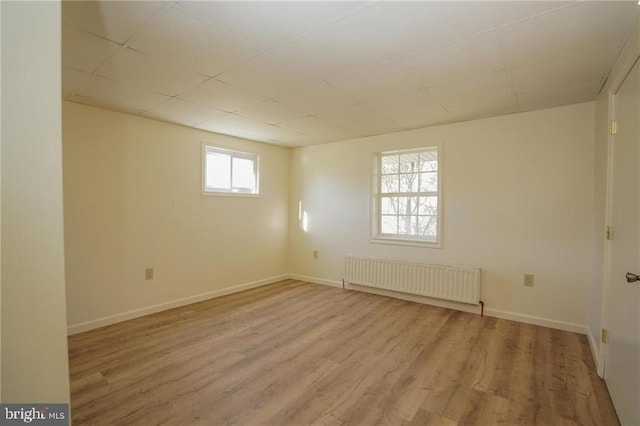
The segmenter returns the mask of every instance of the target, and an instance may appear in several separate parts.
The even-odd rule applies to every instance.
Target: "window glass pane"
[[[420,174],[420,192],[438,192],[438,176],[437,172],[428,172]]]
[[[417,216],[408,215],[404,215],[399,217],[398,224],[398,234],[403,235],[417,235]]]
[[[382,197],[381,200],[381,214],[386,215],[390,214],[393,215],[398,214],[398,197]]]
[[[381,218],[381,233],[388,234],[398,234],[398,216],[392,216],[382,215]]]
[[[409,154],[404,154],[400,155],[400,173],[411,173],[415,172],[419,170],[419,153],[411,153]]]
[[[398,214],[403,215],[418,215],[418,197],[398,197]]]
[[[418,214],[423,215],[433,215],[433,216],[437,215],[438,201],[438,197],[419,197],[419,205]]]
[[[206,186],[209,187],[229,189],[231,185],[231,158],[229,155],[213,152],[207,152],[206,159]]]
[[[424,152],[420,154],[420,171],[437,171],[438,167],[437,156],[437,152]]]
[[[437,216],[418,216],[418,231],[420,236],[429,237],[435,240],[437,233]]]
[[[252,192],[255,188],[255,183],[254,164],[253,160],[242,158],[233,158],[233,165],[232,186],[235,188],[248,189]]]
[[[419,188],[419,175],[416,171],[416,173],[406,174],[402,174],[399,176],[400,184],[400,192],[418,192]]]
[[[388,156],[382,156],[381,161],[381,174],[389,174],[398,173],[398,167],[399,155],[390,155]]]
[[[399,179],[398,175],[382,175],[381,178],[381,193],[394,193],[398,192],[399,184]]]

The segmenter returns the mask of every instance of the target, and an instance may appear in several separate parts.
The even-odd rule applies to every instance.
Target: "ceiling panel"
[[[552,11],[518,23],[501,27],[499,31],[504,47],[508,66],[515,67],[525,65],[586,50],[605,48],[617,53],[631,26],[637,15],[636,11],[637,5],[632,2],[582,2]]]
[[[466,103],[469,99],[476,99],[494,95],[499,97],[511,95],[515,93],[509,73],[505,70],[476,73],[472,78],[453,80],[441,85],[430,87],[429,91],[444,107]]]
[[[336,107],[343,107],[357,103],[355,96],[349,95],[324,82],[319,82],[308,83],[302,88],[298,90],[290,90],[278,96],[277,100],[283,103],[297,108],[306,110],[311,113],[315,113]]]
[[[164,2],[152,1],[129,1],[125,2],[113,1],[62,1],[62,21],[71,25],[120,44],[124,44],[133,34],[165,7]]]
[[[440,47],[429,49],[406,56],[401,60],[401,64],[411,72],[420,74],[426,86],[435,86],[465,79],[473,79],[479,73],[485,73],[505,69],[504,56],[501,50],[497,32],[492,30],[473,37],[459,40]]]
[[[229,112],[233,112],[246,107],[263,102],[266,98],[249,92],[240,88],[235,87],[227,83],[215,79],[211,79],[187,91],[180,95],[181,99],[213,108]]]
[[[347,1],[205,2],[141,1],[117,2],[63,2],[63,94],[66,99],[286,146],[312,144],[444,123],[594,100],[639,15],[637,1],[577,2],[506,1],[502,2],[351,2]]]
[[[403,129],[417,128],[450,121],[451,118],[448,112],[427,89],[420,89],[388,99],[384,99],[367,104],[373,109],[385,116]]]
[[[610,51],[606,48],[597,50],[581,52],[566,56],[511,69],[514,87],[518,93],[560,86],[578,82],[599,79],[602,83],[607,74],[608,68],[605,64],[611,62]]]
[[[330,83],[339,90],[357,100],[364,103],[375,100],[387,98],[392,95],[416,90],[424,86],[424,80],[422,75],[415,73],[406,72],[404,67],[399,62],[391,61],[371,67],[342,75],[330,81]]]
[[[314,115],[307,115],[307,116],[295,118],[284,122],[280,125],[284,128],[290,129],[300,133],[307,134],[316,137],[320,140],[335,141],[344,140],[358,137],[360,135],[341,126],[330,123]]]
[[[170,58],[172,62],[179,63],[184,67],[201,74],[212,77],[232,67],[257,55],[261,52],[257,47],[250,44],[233,35],[188,14],[180,9],[172,8],[152,23],[148,25],[134,36],[128,45],[135,50],[157,57]]]
[[[373,65],[385,61],[388,57],[368,32],[355,28],[346,20],[341,20],[318,29],[273,50],[276,60],[286,64],[293,69],[326,80],[330,80],[341,74],[357,69]]]
[[[598,79],[595,80],[582,82],[556,87],[550,87],[517,94],[519,111],[528,111],[576,103],[584,102],[592,100],[597,94],[602,82]]]
[[[62,65],[88,73],[92,73],[121,47],[120,45],[78,29],[67,24],[62,24],[62,42],[66,47],[62,53]]]
[[[291,107],[275,100],[270,99],[237,111],[237,115],[250,118],[264,123],[273,125],[281,123],[290,119],[301,117],[308,114],[308,112],[295,107]]]
[[[231,113],[198,125],[199,128],[225,134],[267,142],[271,142],[278,141],[285,145],[297,145],[297,140],[307,140],[313,143],[314,139],[307,135],[300,134],[291,130],[272,125],[267,124]]]
[[[181,8],[219,27],[248,41],[264,50],[270,49],[288,40],[293,39],[322,25],[344,14],[344,10],[339,5],[328,2],[317,2],[303,3],[290,1],[286,2],[279,1],[273,2],[237,2],[222,1],[218,2],[184,2],[179,4]]]
[[[466,102],[455,105],[448,106],[447,109],[455,121],[460,121],[478,118],[483,118],[509,114],[518,112],[518,102],[515,94],[511,94],[504,96],[498,94],[494,95],[470,99]]]
[[[575,3],[575,1],[505,1],[503,2],[496,2],[492,4],[494,20],[497,25],[504,25],[531,18],[553,10],[563,8]]]
[[[88,104],[97,105],[112,109],[141,112],[149,109],[169,99],[167,96],[142,89],[138,85],[118,82],[101,77],[88,74],[71,68],[63,67],[62,74],[63,94],[71,100],[85,99]],[[75,95],[73,99],[70,98]]]
[[[413,51],[422,50],[494,28],[493,15],[493,10],[490,2],[424,2],[416,1],[403,3],[401,8],[393,2],[379,2],[350,17],[349,21],[352,26],[371,35],[372,40],[386,52],[394,55],[405,54]]]
[[[294,69],[288,63],[270,55],[262,55],[251,60],[242,66],[235,68],[216,77],[216,79],[223,81],[236,87],[241,87],[253,93],[270,98],[274,98],[285,93],[305,87],[318,82],[319,80]]]
[[[156,106],[145,112],[144,116],[154,116],[175,120],[181,123],[196,124],[202,123],[227,114],[226,112],[205,107],[176,98],[172,98]]]
[[[158,58],[134,50],[130,48],[124,48],[111,57],[95,74],[111,79],[137,85],[148,90],[169,96],[176,96],[205,81],[207,77],[183,68],[169,61],[165,58]]]

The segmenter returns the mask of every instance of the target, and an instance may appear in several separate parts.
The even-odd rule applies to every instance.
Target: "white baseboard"
[[[174,308],[202,301],[235,293],[285,280],[291,276],[286,274],[234,286],[166,302],[125,312],[67,326],[67,334],[71,335],[120,322]]]
[[[598,341],[593,334],[591,329],[588,327],[586,327],[586,332],[594,360],[596,367],[597,373],[600,377],[604,377],[603,376],[602,366],[600,364],[600,348],[598,344]]]
[[[307,282],[342,288],[342,281],[332,280],[325,279],[295,274],[288,274],[288,278]]]
[[[518,322],[542,326],[565,331],[573,332],[585,335],[589,338],[592,349],[594,348],[588,328],[583,325],[555,320],[512,312],[485,308],[484,313],[487,316],[511,320]],[[473,313],[480,313],[480,307],[473,305],[459,303],[402,293],[381,289],[371,287],[346,284],[345,288],[416,302],[451,309]],[[331,280],[294,274],[289,274],[289,278],[336,287],[342,287],[342,281]],[[597,357],[594,350],[594,357],[597,366]]]
[[[485,309],[485,315],[493,317],[511,320],[519,322],[551,328],[586,335],[587,333],[587,327],[583,325],[555,320],[506,311],[490,309]]]

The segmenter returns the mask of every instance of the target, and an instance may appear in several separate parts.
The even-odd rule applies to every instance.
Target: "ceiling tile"
[[[555,9],[559,9],[576,2],[566,1],[502,1],[493,3],[493,16],[497,25],[503,25],[530,18],[550,11]]]
[[[63,93],[67,96],[76,95],[75,99],[69,99],[85,103],[89,101],[82,101],[79,97],[91,100],[91,104],[106,107],[110,109],[115,109],[140,112],[151,108],[169,99],[168,97],[160,94],[145,90],[134,84],[129,84],[122,82],[117,82],[101,77],[92,75],[63,66],[62,73],[62,81]]]
[[[300,145],[301,141],[313,142],[313,138],[299,134],[293,131],[270,125],[231,113],[203,123],[197,126],[205,130],[266,142],[272,142],[276,141],[281,142],[287,145]]]
[[[393,131],[397,130],[397,126],[392,122],[382,113],[373,109],[370,106],[360,103],[343,107],[337,107],[315,114],[321,119],[345,128],[351,132],[364,136],[374,135]]]
[[[472,99],[460,104],[446,107],[454,121],[461,121],[509,114],[518,112],[518,106],[515,94],[511,94],[506,96],[495,95]]]
[[[297,118],[308,114],[307,112],[284,104],[275,100],[267,100],[246,108],[241,109],[236,113],[238,115],[269,124],[275,125],[291,119]]]
[[[62,21],[69,24],[120,44],[125,43],[137,30],[162,9],[164,3],[155,1],[62,1]]]
[[[346,12],[352,12],[358,9],[369,6],[375,3],[375,1],[359,1],[355,0],[351,1],[347,0],[345,1],[334,1]]]
[[[428,91],[424,90],[417,90],[367,104],[373,109],[390,118],[392,122],[404,129],[417,128],[449,121],[450,117],[448,113],[432,95]]]
[[[132,115],[138,115],[144,112],[144,110],[132,107],[121,102],[116,103],[112,103],[107,100],[84,96],[79,94],[72,93],[67,95],[64,99],[68,101],[81,104],[88,105]]]
[[[242,108],[259,103],[266,100],[263,96],[256,95],[218,80],[211,79],[187,91],[179,96],[182,99],[194,103],[229,112],[234,112]]]
[[[360,70],[343,75],[332,80],[330,84],[339,90],[364,103],[381,99],[392,97],[400,93],[414,91],[424,86],[424,81],[421,75],[417,74],[411,74],[405,71],[401,64],[393,61],[373,67]]]
[[[246,40],[263,49],[270,49],[286,41],[290,40],[310,31],[339,16],[345,12],[338,5],[330,2],[311,2],[307,3],[274,1],[264,2],[221,2],[187,2],[179,3],[180,7]]]
[[[458,41],[436,48],[425,50],[402,58],[399,63],[411,72],[421,75],[426,86],[435,86],[462,79],[472,78],[479,73],[486,73],[504,69],[504,60],[496,31],[490,31],[479,35]]]
[[[176,96],[205,81],[207,77],[182,69],[177,66],[125,47],[109,59],[95,74],[114,80],[138,85],[143,88],[170,96]]]
[[[321,82],[318,83],[314,82],[296,90],[289,91],[277,97],[277,100],[283,103],[299,109],[306,110],[310,113],[314,113],[337,107],[343,107],[357,103],[357,99],[344,93],[328,84]]]
[[[507,63],[511,67],[521,66],[556,57],[563,56],[581,51],[602,48],[612,49],[618,51],[629,30],[635,19],[635,9],[637,5],[632,2],[580,2],[569,6],[551,11],[530,19],[499,28],[500,37],[504,47]]]
[[[254,59],[216,77],[217,80],[223,81],[235,87],[241,87],[250,92],[269,98],[274,98],[284,93],[298,89],[314,83],[314,79],[300,72],[296,71],[289,66],[290,64],[268,54],[265,54]]]
[[[511,69],[512,78],[516,92],[532,91],[540,89],[551,88],[576,82],[598,79],[603,81],[610,67],[606,65],[612,62],[611,53],[607,48],[592,51],[582,52],[550,60]]]
[[[166,119],[176,120],[181,123],[197,124],[209,121],[215,118],[225,116],[226,112],[205,107],[201,105],[194,104],[177,98],[173,98],[151,109],[143,115],[148,116],[154,116]]]
[[[463,103],[470,99],[474,99],[483,98],[489,96],[506,96],[514,94],[510,77],[505,70],[491,72],[477,73],[471,78],[460,79],[429,88],[429,92],[444,106],[458,105]]]
[[[219,29],[214,26],[194,17],[179,9],[173,8],[147,26],[133,37],[129,45],[136,50],[158,57],[165,58],[195,72],[212,77],[230,68],[259,54],[260,50],[237,37]]]
[[[601,79],[567,84],[560,86],[539,89],[517,94],[518,108],[520,112],[528,111],[589,101],[593,100],[597,95],[602,83]]]
[[[316,137],[321,140],[328,141],[336,141],[359,137],[360,135],[343,127],[325,121],[314,115],[308,115],[283,122],[280,127],[282,127],[293,130],[299,133],[308,134]]]
[[[62,24],[62,65],[89,73],[92,73],[103,63],[119,49],[120,45],[99,37],[87,32],[75,28],[67,24]]]
[[[329,81],[338,75],[382,62],[388,58],[367,32],[353,28],[346,20],[340,20],[303,36],[273,50],[274,58],[282,63],[286,63],[289,68]]]
[[[421,50],[484,31],[492,29],[494,25],[491,3],[487,2],[402,2],[384,1],[358,11],[354,15],[349,17],[349,22],[355,27],[370,34],[377,45],[386,52],[392,54],[402,54],[413,51]]]

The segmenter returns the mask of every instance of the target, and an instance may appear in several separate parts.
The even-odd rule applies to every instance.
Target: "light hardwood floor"
[[[69,337],[73,424],[278,425],[332,424],[395,425],[404,424],[469,425],[618,425],[604,382],[597,377],[587,340],[581,335],[368,294],[289,280],[275,284],[143,317]]]

